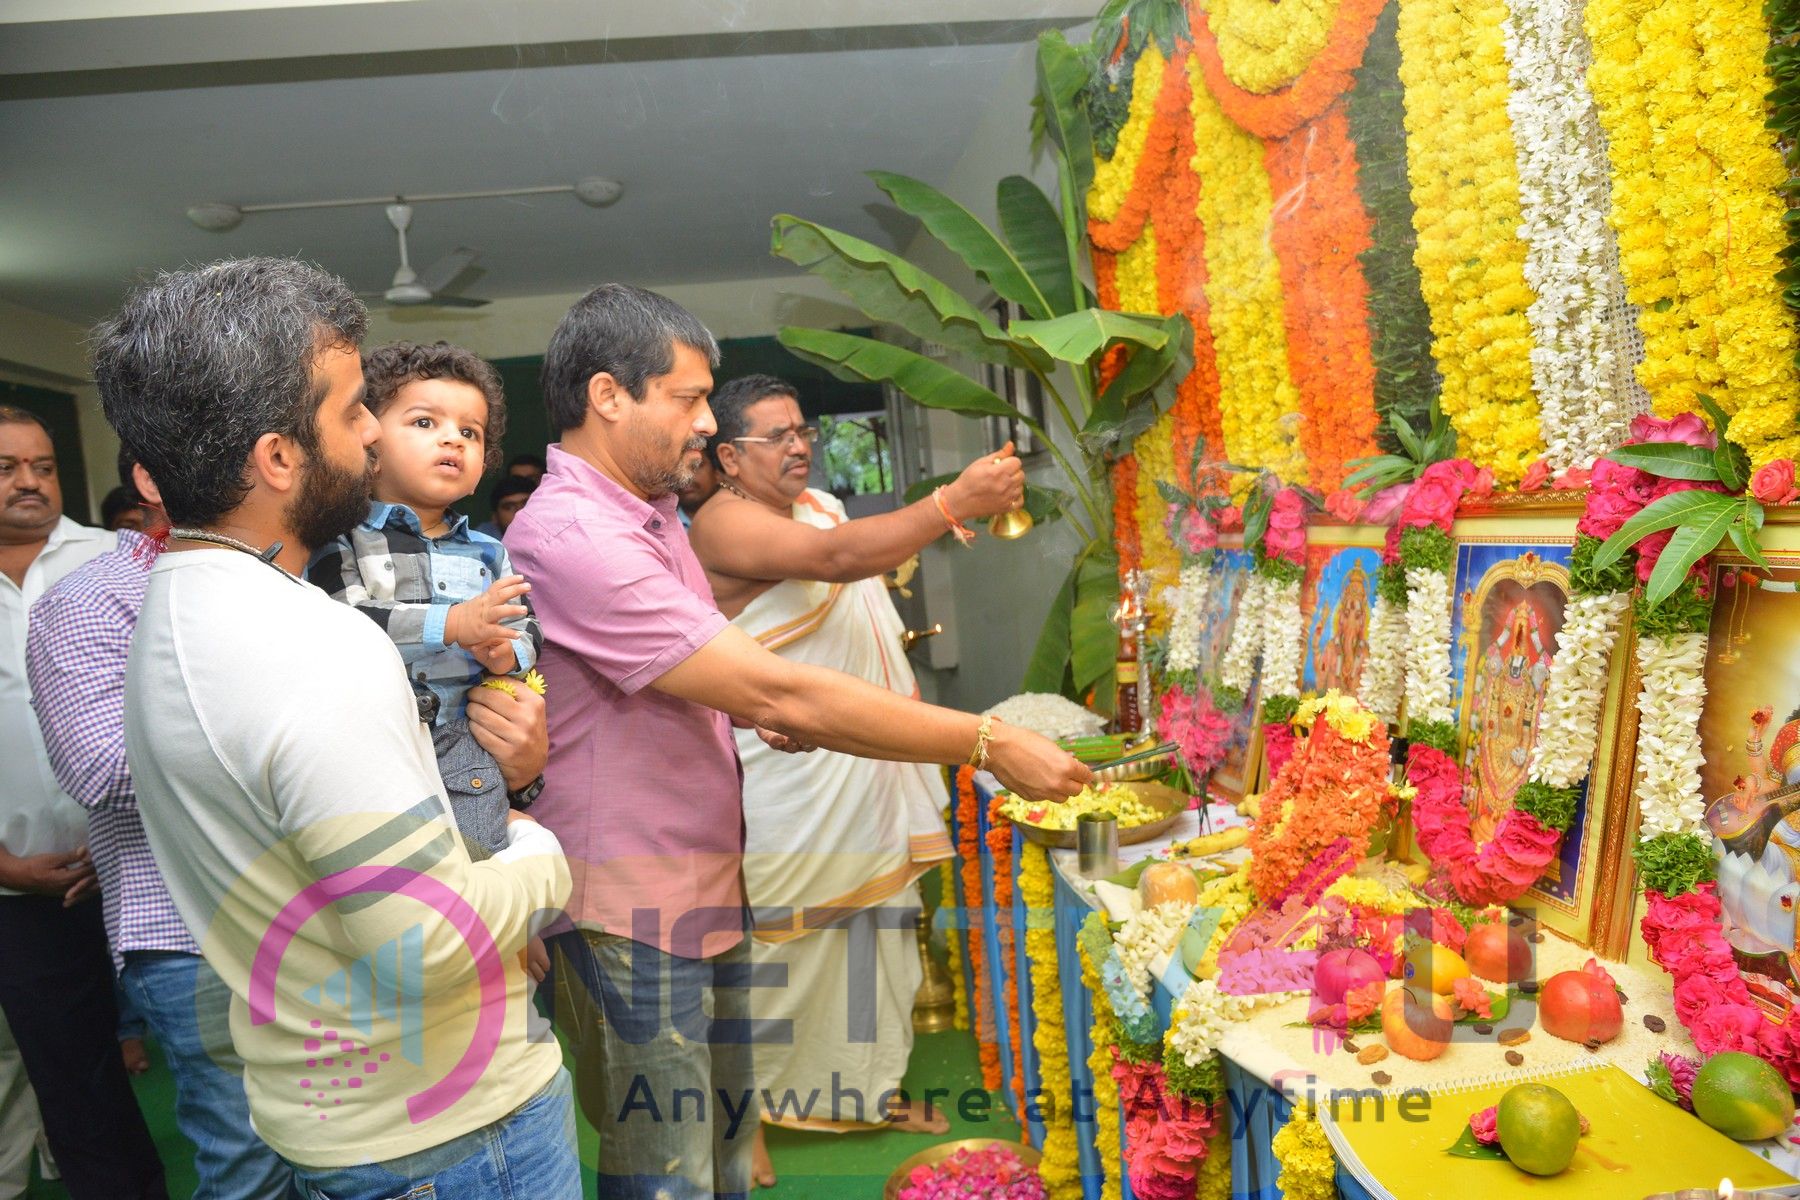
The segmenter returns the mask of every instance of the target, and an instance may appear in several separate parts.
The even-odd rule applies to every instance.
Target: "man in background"
[[[87,813],[58,786],[33,709],[26,659],[30,607],[64,576],[116,545],[116,535],[78,525],[64,516],[52,438],[39,419],[22,409],[0,406],[0,763],[7,764],[8,782],[0,791],[0,1004],[41,1111],[44,1132],[70,1194],[77,1200],[167,1196],[163,1168],[129,1082],[117,1038],[119,1018],[94,866],[89,856]],[[17,1096],[17,1088],[0,1079],[0,1097]],[[19,1123],[8,1114],[0,1114],[0,1129]]]
[[[786,757],[740,730],[736,741],[744,768],[745,886],[752,909],[793,912],[787,923],[759,922],[752,943],[752,960],[785,970],[787,987],[754,990],[751,1010],[758,1021],[789,1021],[807,1036],[756,1048],[758,1094],[829,1097],[824,1106],[765,1114],[765,1120],[793,1128],[839,1133],[888,1125],[914,1132],[941,1133],[948,1120],[924,1102],[875,1106],[878,1098],[897,1094],[914,1044],[910,1012],[923,975],[912,921],[921,906],[915,879],[953,852],[942,818],[943,784],[935,766],[864,759],[828,751]],[[900,642],[904,628],[881,577],[964,521],[992,516],[1023,503],[1024,471],[1010,447],[977,460],[937,494],[894,512],[850,520],[834,495],[807,487],[817,429],[806,423],[795,387],[773,376],[754,375],[727,382],[711,399],[718,428],[708,447],[720,466],[721,490],[695,515],[690,536],[721,609],[741,631],[785,659],[842,671],[901,696],[916,697],[919,689]],[[845,1008],[852,972],[873,974],[862,1012]],[[827,925],[800,920],[809,911],[844,914]],[[757,1183],[774,1184],[773,1167],[759,1154]],[[873,946],[873,955],[852,956],[852,946]]]
[[[489,491],[489,500],[491,519],[489,523],[495,531],[491,536],[501,539],[538,485],[536,481],[522,476],[508,475],[500,478]]]
[[[243,1085],[243,1064],[232,1046],[228,1022],[230,992],[205,960],[177,911],[147,841],[127,760],[123,714],[128,652],[152,569],[170,530],[158,491],[145,470],[121,451],[122,472],[150,518],[147,531],[123,530],[117,547],[74,570],[32,607],[27,666],[44,738],[59,783],[88,812],[90,853],[100,881],[107,936],[118,975],[121,1006],[154,1032],[176,1081],[176,1126],[195,1145],[196,1200],[286,1200],[293,1188],[293,1170],[254,1133]]]

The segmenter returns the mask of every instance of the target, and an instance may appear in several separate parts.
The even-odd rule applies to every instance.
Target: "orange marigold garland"
[[[1192,52],[1210,91],[1225,114],[1243,129],[1263,139],[1288,137],[1321,113],[1352,86],[1352,72],[1361,64],[1363,52],[1376,21],[1388,0],[1342,0],[1326,44],[1294,82],[1276,91],[1262,95],[1239,88],[1229,80],[1203,6],[1191,5]]]
[[[985,959],[988,951],[980,924],[982,906],[981,865],[982,848],[978,824],[979,817],[978,796],[974,784],[974,767],[960,766],[955,769],[957,804],[957,825],[962,876],[962,914],[967,935],[966,953],[974,994],[971,998],[972,1022],[978,1046],[983,1087],[992,1092],[1001,1088],[1001,1078],[994,1011]]]
[[[1302,420],[1299,435],[1312,486],[1327,494],[1340,488],[1351,460],[1380,453],[1375,443],[1374,370],[1368,321],[1368,288],[1358,257],[1371,245],[1371,224],[1357,185],[1357,165],[1344,102],[1340,98],[1316,120],[1289,137],[1267,142],[1266,163],[1276,202],[1270,235],[1280,266],[1284,291],[1289,369],[1300,394]]]
[[[1187,106],[1172,111],[1167,100],[1177,77],[1186,73],[1173,65],[1162,66],[1160,53],[1154,45],[1147,45],[1133,75],[1159,68],[1161,77],[1142,151],[1133,173],[1131,186],[1118,210],[1109,221],[1090,216],[1088,224],[1089,237],[1096,247],[1115,253],[1123,252],[1139,239],[1162,180],[1170,173],[1178,126]]]
[[[1218,367],[1209,318],[1204,228],[1198,214],[1200,181],[1190,165],[1194,156],[1194,125],[1185,118],[1191,104],[1191,78],[1184,53],[1171,62],[1157,110],[1174,129],[1174,145],[1164,176],[1156,181],[1150,219],[1159,233],[1158,296],[1160,313],[1186,315],[1194,331],[1193,368],[1178,386],[1174,406],[1174,457],[1180,485],[1195,493],[1202,490],[1200,479],[1184,478],[1195,461],[1194,446],[1201,439],[1217,456],[1224,446]]]
[[[1256,896],[1265,903],[1282,894],[1305,869],[1341,838],[1347,841],[1354,860],[1362,858],[1380,821],[1391,809],[1389,743],[1385,727],[1356,702],[1333,691],[1324,698],[1303,703],[1294,722],[1304,728],[1309,719],[1312,728],[1262,799],[1261,816],[1247,843],[1253,859],[1248,879]]]
[[[1006,797],[997,793],[990,801],[988,816],[990,824],[986,837],[994,880],[994,899],[1006,989],[1005,1003],[1009,1034],[1014,1048],[1013,1087],[1023,1140],[1029,1139],[1029,1123],[1026,1118],[1026,1083],[1023,1062],[1023,1037],[1016,949],[1012,848],[1013,834],[1012,823],[1001,811]]]

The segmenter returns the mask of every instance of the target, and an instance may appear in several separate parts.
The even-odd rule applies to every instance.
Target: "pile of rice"
[[[988,709],[984,715],[992,715],[1004,723],[1035,732],[1053,740],[1067,738],[1094,736],[1105,731],[1104,719],[1060,695],[1044,693],[1023,693],[1014,696]]]

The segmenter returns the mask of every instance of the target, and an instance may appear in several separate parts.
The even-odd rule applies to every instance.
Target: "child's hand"
[[[541,984],[549,971],[550,961],[545,943],[540,937],[531,936],[526,947],[521,953],[521,960],[524,970],[535,984]]]
[[[480,665],[490,673],[498,675],[507,675],[518,669],[517,656],[511,640],[498,639],[493,641],[472,646],[467,648]]]
[[[515,599],[529,592],[531,586],[522,576],[514,575],[499,579],[477,596],[452,606],[446,618],[444,638],[446,644],[458,645],[474,653],[478,647],[497,641],[518,639],[522,632],[506,627],[505,621],[526,616],[529,610],[522,604],[512,603]],[[510,662],[502,673],[511,671],[517,665]]]

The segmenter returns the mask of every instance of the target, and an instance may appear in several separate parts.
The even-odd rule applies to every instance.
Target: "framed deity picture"
[[[1306,638],[1302,666],[1302,690],[1307,694],[1320,694],[1333,689],[1352,695],[1358,691],[1367,654],[1368,619],[1374,603],[1384,530],[1376,527],[1319,525],[1312,528],[1307,547],[1301,595],[1302,620]]]
[[[1202,617],[1199,676],[1209,681],[1218,679],[1221,661],[1240,615],[1239,609],[1253,565],[1250,552],[1243,549],[1222,547],[1214,554],[1212,586],[1209,590],[1207,608]],[[1262,731],[1255,717],[1260,707],[1260,679],[1252,686],[1241,711],[1231,715],[1232,733],[1225,756],[1211,774],[1208,789],[1213,798],[1235,802],[1257,789],[1262,753]]]
[[[1700,771],[1705,814],[1718,864],[1718,894],[1723,908],[1722,925],[1740,972],[1755,999],[1776,1016],[1800,999],[1800,947],[1795,934],[1800,916],[1800,760],[1800,511],[1772,507],[1760,538],[1772,569],[1758,569],[1736,554],[1718,554],[1711,570],[1715,597],[1704,672],[1706,694],[1699,720],[1704,763]]]
[[[1471,832],[1479,846],[1490,837],[1526,778],[1568,595],[1570,565],[1575,537],[1575,516],[1515,514],[1470,517],[1456,522],[1451,643],[1452,689],[1464,799],[1472,817]],[[1593,769],[1578,792],[1575,818],[1550,869],[1513,907],[1534,909],[1542,926],[1613,957],[1623,955],[1630,932],[1614,920],[1630,822],[1628,778],[1617,778],[1615,747],[1621,744],[1621,712],[1629,655],[1615,652]]]

